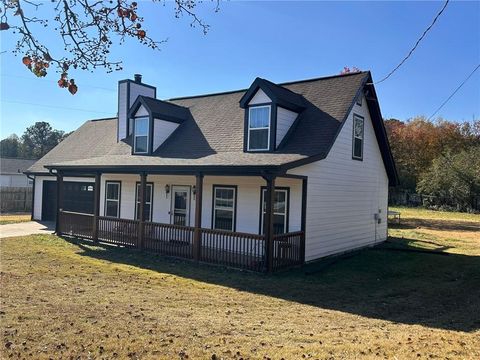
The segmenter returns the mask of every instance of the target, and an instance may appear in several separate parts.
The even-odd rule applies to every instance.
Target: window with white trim
[[[273,226],[274,230],[274,234],[280,234],[288,232],[288,213],[289,203],[288,205],[289,197],[289,189],[279,189],[275,189],[273,209],[273,214],[274,222]],[[262,220],[261,233],[264,234],[264,223],[266,211],[266,188],[262,188]]]
[[[120,182],[106,182],[105,189],[105,208],[104,210],[105,216],[119,218],[120,214],[120,192],[121,186]]]
[[[352,158],[359,160],[363,160],[363,152],[364,130],[364,118],[358,115],[354,114],[353,119],[353,130],[352,153]]]
[[[149,129],[149,117],[141,117],[135,118],[134,137],[134,153],[140,154],[148,152],[148,145],[149,135],[148,137]]]
[[[233,231],[235,230],[236,202],[236,187],[230,186],[214,186],[213,191],[213,221],[212,228],[222,230]]]
[[[146,194],[144,212],[144,217],[147,221],[151,221],[152,219],[152,213],[153,191],[153,184],[151,183],[147,183],[146,186]],[[136,205],[135,210],[135,219],[139,221],[139,212],[140,200],[139,202],[140,194],[140,183],[136,183],[136,188],[135,201]]]
[[[270,116],[271,108],[268,104],[268,106],[257,106],[249,108],[248,125],[248,140],[247,149],[250,151],[262,151],[269,150],[270,138]]]

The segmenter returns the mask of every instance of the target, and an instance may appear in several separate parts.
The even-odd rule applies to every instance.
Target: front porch
[[[188,175],[182,174],[177,175],[149,174],[143,172],[139,174],[95,173],[94,178],[94,212],[90,214],[68,211],[63,208],[64,186],[58,186],[58,208],[56,232],[61,235],[72,236],[99,242],[148,251],[160,254],[259,272],[271,272],[303,264],[305,257],[305,243],[306,179],[297,177],[255,176],[207,176],[203,174]],[[232,212],[228,213],[228,199],[218,198],[215,188],[228,189],[232,188]],[[118,183],[118,196],[112,195],[108,184]],[[67,172],[57,172],[57,184],[62,184]],[[189,189],[182,197],[175,193],[175,189]]]

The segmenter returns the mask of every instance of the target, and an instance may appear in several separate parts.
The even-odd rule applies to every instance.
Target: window
[[[275,188],[274,201],[273,208],[274,216],[273,214],[274,222],[273,226],[274,228],[274,234],[280,234],[288,232],[288,226],[289,188]],[[266,209],[266,188],[262,186],[262,206],[261,229],[262,235],[264,232],[263,224],[264,224]]]
[[[140,118],[135,118],[135,124],[134,147],[134,153],[148,153],[148,141],[149,121],[149,117],[142,117]]]
[[[354,114],[353,121],[353,134],[352,155],[353,159],[363,160],[363,149],[364,127],[364,118],[358,115]]]
[[[106,182],[105,201],[105,216],[114,217],[120,218],[120,196],[121,182]]]
[[[270,106],[258,106],[249,108],[248,131],[248,142],[247,149],[251,151],[256,151],[269,150],[270,136]]]
[[[235,231],[236,202],[236,190],[237,190],[235,186],[213,186],[213,211],[212,228],[222,230]]]
[[[147,183],[146,186],[146,193],[145,206],[144,210],[145,214],[144,219],[151,221],[152,217],[152,212],[153,188],[153,184],[151,183]],[[136,205],[135,210],[135,219],[139,220],[139,212],[140,200],[139,202],[140,194],[140,183],[136,183],[136,188],[135,201]]]

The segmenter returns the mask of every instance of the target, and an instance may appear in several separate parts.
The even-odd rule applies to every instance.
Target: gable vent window
[[[248,144],[247,149],[250,151],[262,151],[269,150],[270,136],[270,106],[258,106],[249,108],[248,135]]]
[[[358,115],[354,114],[353,121],[353,141],[352,148],[353,152],[352,155],[353,159],[359,160],[363,160],[363,153],[364,131],[364,118]]]
[[[134,148],[134,153],[148,153],[148,139],[149,121],[149,117],[142,117],[140,118],[135,118],[135,125]]]

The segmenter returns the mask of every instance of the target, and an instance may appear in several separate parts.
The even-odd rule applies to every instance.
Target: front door
[[[174,184],[172,192],[171,211],[170,210],[171,223],[176,225],[189,226],[190,199],[190,186],[175,186]]]

